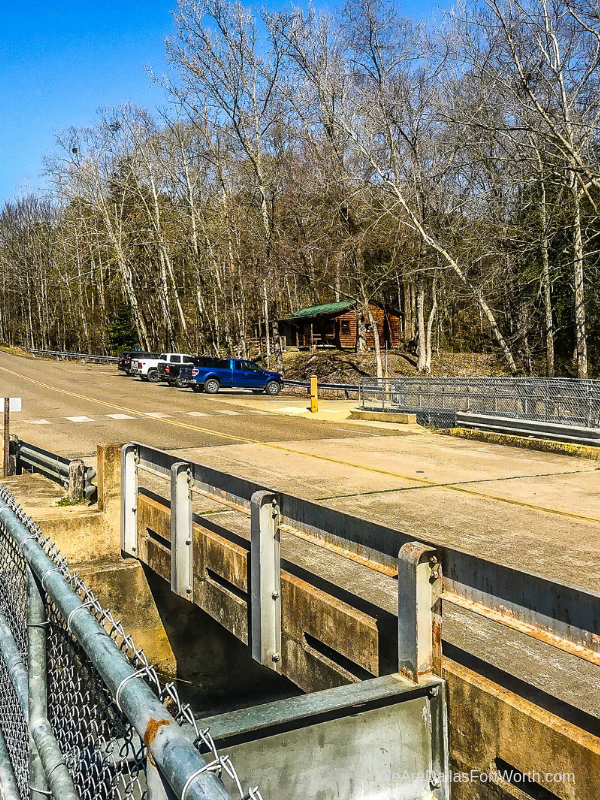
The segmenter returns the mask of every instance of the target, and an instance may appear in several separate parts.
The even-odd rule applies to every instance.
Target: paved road
[[[268,441],[340,439],[359,436],[385,435],[396,436],[397,432],[353,424],[335,424],[273,413],[291,402],[283,396],[275,398],[243,392],[225,391],[214,397],[130,378],[110,366],[84,365],[77,362],[31,359],[0,353],[0,395],[23,396],[23,413],[13,415],[11,431],[21,438],[57,453],[71,457],[93,456],[98,442],[137,440],[159,448],[172,449]],[[252,408],[236,404],[236,400],[243,402],[252,399]]]
[[[416,537],[460,547],[495,560],[600,590],[600,479],[599,462],[444,437],[418,429],[410,430],[356,423],[331,413],[329,422],[278,413],[297,400],[230,393],[211,397],[119,376],[114,368],[28,359],[0,354],[0,379],[4,394],[23,395],[24,411],[12,429],[24,439],[69,456],[93,456],[97,442],[137,440],[199,460],[324,503],[413,533]]]
[[[292,399],[229,393],[212,397],[127,379],[111,368],[68,362],[38,361],[0,354],[0,394],[22,395],[25,411],[15,418],[14,431],[25,439],[70,456],[92,455],[98,442],[136,439],[291,492],[356,515],[389,525],[424,540],[456,547],[507,565],[600,591],[600,462],[445,437],[413,427],[359,424],[344,418],[349,404],[333,404],[327,421],[295,415],[305,403]],[[530,680],[545,691],[557,692],[576,707],[580,702],[580,684],[593,682],[581,674],[580,659],[558,659],[552,647],[543,652],[517,636],[508,637],[500,625],[482,631],[480,621],[470,631],[472,642],[463,648],[520,677],[524,666],[543,675]],[[470,624],[463,616],[457,621],[448,615],[445,624],[456,625],[458,641]]]

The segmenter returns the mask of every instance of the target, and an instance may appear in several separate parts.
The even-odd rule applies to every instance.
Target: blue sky
[[[116,106],[128,101],[151,109],[166,104],[162,89],[153,85],[144,68],[150,65],[157,74],[164,74],[167,68],[164,51],[164,40],[173,30],[171,10],[176,6],[176,0],[77,0],[0,0],[0,196],[0,203],[44,186],[41,174],[43,156],[54,152],[56,134],[72,126],[77,127],[95,123],[97,108]],[[439,5],[435,0],[425,0],[421,3],[412,0],[403,6],[405,16],[427,17]],[[277,5],[271,0],[270,8]]]

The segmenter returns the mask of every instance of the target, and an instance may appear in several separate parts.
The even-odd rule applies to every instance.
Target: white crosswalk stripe
[[[248,414],[269,415],[268,411],[247,408],[240,411],[236,411],[219,409],[211,409],[211,413],[199,411],[174,411],[170,414],[163,412],[140,412],[139,416],[122,413],[115,413],[103,415],[95,415],[95,417],[85,416],[84,415],[52,418],[49,420],[44,418],[36,419],[23,420],[21,424],[44,425],[59,424],[65,420],[76,423],[93,422],[98,422],[104,419],[109,419],[117,421],[138,420],[148,417],[154,418],[159,420],[165,418],[171,417],[175,413],[179,413],[194,417],[213,417],[216,415],[238,416]],[[299,413],[305,409],[280,409],[283,410],[293,410]]]

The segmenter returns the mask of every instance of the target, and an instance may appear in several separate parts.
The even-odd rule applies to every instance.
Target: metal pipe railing
[[[436,548],[443,567],[446,597],[454,603],[482,609],[482,616],[488,613],[500,616],[504,624],[544,640],[552,637],[559,647],[595,663],[600,661],[600,592],[562,582],[510,564],[472,555],[467,551],[424,538],[422,542]],[[373,560],[388,569],[397,569],[399,547],[413,540],[411,535],[399,528],[392,528],[277,489],[249,478],[237,476],[194,461],[187,461],[192,491],[206,492],[250,511],[255,492],[269,492],[277,496],[282,524],[296,530]],[[132,442],[122,447],[122,514],[121,519],[122,549],[137,558],[138,533],[137,510],[139,489],[138,472],[145,471],[171,479],[172,471],[180,463],[180,457],[138,442]],[[171,556],[174,564],[179,562],[177,531],[171,530]],[[176,495],[171,493],[171,509],[179,504]],[[187,560],[192,557],[184,540]],[[202,515],[194,519],[202,525]]]
[[[159,770],[177,796],[181,798],[185,790],[185,800],[231,800],[231,796],[213,773],[196,748],[183,734],[175,721],[152,690],[142,679],[148,670],[136,670],[105,630],[98,622],[58,570],[56,564],[44,551],[28,529],[18,518],[5,500],[0,497],[0,514],[4,528],[19,548],[35,576],[43,582],[45,590],[67,623],[68,628],[92,662],[114,698],[116,704],[129,720],[148,748]]]
[[[84,360],[91,360],[109,362],[115,363],[119,361],[118,357],[105,356],[90,354],[79,353],[64,351],[57,351],[37,349],[30,349],[31,355],[42,355],[55,356],[59,361],[61,357],[63,358],[74,358]]]
[[[34,762],[39,758],[54,797],[63,800],[80,800],[51,727],[45,715],[45,700],[40,694],[43,690],[45,699],[45,681],[36,674],[33,682],[35,697],[30,699],[31,682],[18,650],[9,626],[4,616],[0,614],[0,651],[5,662],[24,718],[28,720],[29,730],[35,744]],[[40,662],[40,654],[36,652],[34,668],[37,672]],[[35,716],[30,716],[30,710],[33,706]],[[34,611],[34,618],[39,610],[37,607]]]
[[[70,459],[47,451],[33,444],[14,437],[11,441],[11,449],[16,458],[17,471],[24,469],[34,470],[42,473],[52,480],[68,488],[70,501],[76,502],[85,498],[91,500],[97,488],[92,482],[96,475],[96,470],[91,467],[86,467],[82,459]]]

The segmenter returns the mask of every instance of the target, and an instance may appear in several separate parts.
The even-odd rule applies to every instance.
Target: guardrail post
[[[171,466],[171,588],[173,592],[182,597],[193,600],[193,539],[192,506],[192,476],[190,464],[184,462],[177,462]]]
[[[124,444],[121,450],[121,551],[127,555],[137,556],[137,510],[138,480],[137,467],[139,462],[137,448],[135,444]]]
[[[71,503],[76,503],[82,500],[84,496],[84,489],[85,467],[84,462],[80,459],[75,459],[70,462],[68,476],[68,498]]]
[[[33,739],[32,725],[34,721],[47,718],[47,698],[46,627],[47,623],[44,602],[38,583],[28,565],[26,569],[27,591],[28,667],[29,753],[29,769],[31,793],[32,800],[43,797],[47,794],[48,786],[45,773],[38,750]]]
[[[9,444],[9,475],[15,475],[19,474],[18,469],[18,460],[19,440],[16,435],[11,434]]]
[[[277,495],[267,491],[257,491],[251,497],[251,597],[250,601],[251,621],[251,648],[252,656],[255,660],[274,671],[281,672],[281,589],[279,503]]]
[[[439,596],[441,592],[441,565],[437,558],[435,549],[418,542],[409,542],[400,549],[398,560],[398,669],[401,674],[418,684],[421,675],[430,673],[441,674],[441,616]]]

